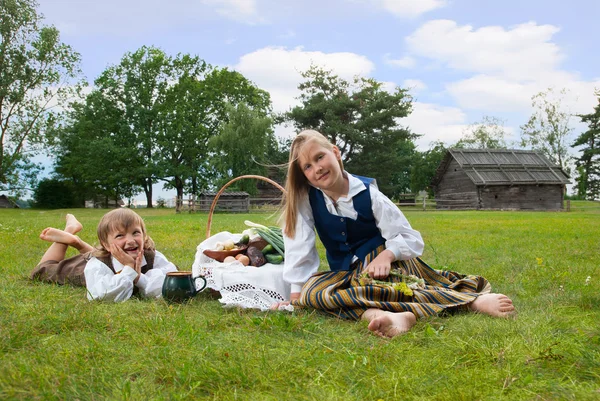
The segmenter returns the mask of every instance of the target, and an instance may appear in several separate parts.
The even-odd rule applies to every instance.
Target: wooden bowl
[[[235,256],[246,251],[248,247],[247,245],[243,245],[239,247],[229,250],[218,251],[216,250],[204,250],[203,253],[207,256],[219,262],[223,262],[226,257],[231,256]]]

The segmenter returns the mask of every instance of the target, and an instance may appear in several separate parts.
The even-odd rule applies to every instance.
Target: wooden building
[[[529,150],[491,149],[450,149],[440,164],[432,181],[437,209],[515,210],[563,210],[563,201],[566,190],[566,184],[570,183],[568,175],[559,167],[553,164],[541,153]]]
[[[248,212],[250,203],[248,192],[229,192],[225,191],[220,195],[214,211],[241,212]],[[199,210],[208,212],[217,193],[218,192],[202,191],[198,199]]]
[[[19,208],[19,206],[8,198],[6,195],[0,195],[0,208]]]

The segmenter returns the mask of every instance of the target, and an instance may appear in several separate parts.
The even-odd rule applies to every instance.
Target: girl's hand
[[[291,301],[298,300],[300,297],[300,293],[291,293],[290,296],[290,301],[286,301],[280,302],[275,303],[270,306],[270,310],[278,310],[280,306],[285,306],[290,305]]]
[[[395,261],[395,256],[392,252],[388,250],[384,250],[374,259],[368,264],[365,270],[370,277],[374,279],[384,279],[388,277],[391,269],[391,263]]]

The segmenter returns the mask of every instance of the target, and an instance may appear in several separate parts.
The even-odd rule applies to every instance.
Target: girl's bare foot
[[[79,249],[80,245],[80,238],[68,232],[61,230],[53,228],[46,228],[41,232],[40,237],[41,239],[49,242],[58,243],[71,246]]]
[[[378,336],[391,338],[409,331],[416,324],[416,316],[411,312],[405,312],[393,313],[393,312],[377,310],[376,312],[371,312],[371,316],[367,315],[366,318],[371,317],[368,329]]]
[[[505,295],[501,294],[488,293],[481,295],[469,306],[472,311],[483,313],[495,317],[509,317],[515,314],[515,309],[512,300]]]
[[[66,233],[75,234],[82,230],[83,227],[81,223],[76,219],[74,215],[70,214],[66,214],[66,225],[64,230]]]

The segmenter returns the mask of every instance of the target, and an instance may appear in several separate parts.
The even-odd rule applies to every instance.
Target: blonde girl
[[[473,311],[499,317],[507,317],[515,311],[512,302],[506,295],[490,293],[491,287],[483,277],[434,270],[420,259],[424,246],[420,233],[414,230],[399,209],[379,191],[373,179],[352,175],[344,170],[339,149],[317,131],[307,130],[297,135],[291,146],[286,185],[287,194],[283,212],[285,251],[284,279],[291,284],[291,303],[297,306],[312,307],[342,318],[368,320],[368,329],[379,336],[392,337],[410,330],[418,318],[456,310]],[[319,258],[315,245],[316,237],[315,230],[325,247],[330,271],[318,273]],[[417,282],[419,288],[411,289],[396,284],[409,279]],[[272,305],[276,309],[286,303]]]
[[[52,243],[34,270],[30,273],[30,278],[53,283],[86,286],[88,299],[121,302],[127,300],[135,293],[147,298],[161,297],[162,286],[166,273],[177,270],[176,266],[167,260],[165,256],[156,250],[153,241],[147,234],[144,222],[141,217],[130,209],[123,208],[111,211],[104,215],[98,224],[97,231],[99,245],[95,248],[80,239],[76,234],[84,227],[72,214],[67,214],[65,229],[45,228],[40,235],[41,239]],[[81,252],[72,258],[64,259],[69,245]]]

